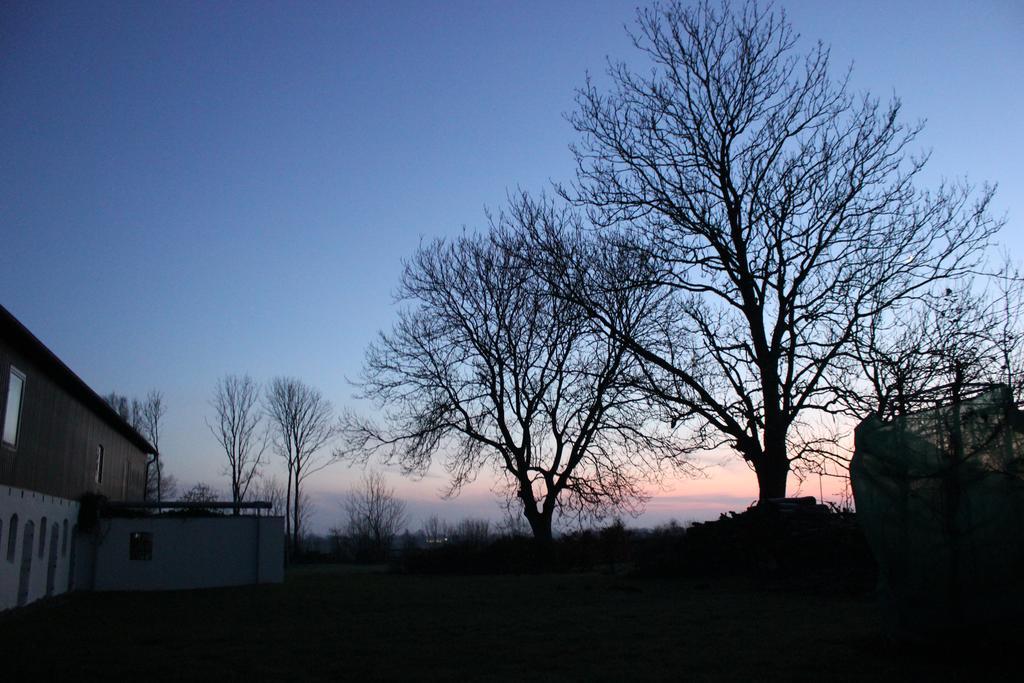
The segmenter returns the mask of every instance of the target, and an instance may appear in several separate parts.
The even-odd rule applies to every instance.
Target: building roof
[[[155,453],[156,449],[112,407],[76,374],[4,307],[0,304],[0,336],[35,364],[55,382],[138,448],[145,453]]]

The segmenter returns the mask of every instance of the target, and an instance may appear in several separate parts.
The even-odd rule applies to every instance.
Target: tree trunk
[[[763,435],[763,447],[756,452],[748,454],[747,459],[753,464],[758,484],[758,503],[775,498],[784,498],[786,494],[786,487],[790,466],[787,451],[787,439],[788,425],[778,408],[773,409],[772,406],[777,404],[778,392],[774,389],[777,385],[765,383],[766,402],[765,415],[765,427]]]
[[[776,450],[763,452],[756,460],[752,460],[758,483],[758,503],[774,498],[784,498],[786,494],[786,488],[789,471],[789,463],[784,448],[781,453]]]
[[[162,503],[162,471],[159,453],[155,453],[154,456],[154,460],[156,467],[156,486],[157,502],[158,504]]]
[[[542,512],[534,515],[528,515],[527,518],[530,524],[534,539],[539,546],[550,545],[553,539],[552,532],[552,520],[551,515]]]
[[[293,509],[292,540],[292,549],[293,555],[297,556],[299,552],[300,516],[300,491],[299,470],[296,469],[294,480],[294,496],[292,501]]]
[[[291,536],[291,500],[292,478],[292,468],[290,463],[287,469],[286,499],[285,510],[285,541],[286,545],[289,545],[288,540]]]
[[[536,569],[545,570],[550,568],[553,562],[552,510],[545,510],[537,511],[528,507],[523,511],[530,525],[533,536],[534,546],[536,553]]]
[[[154,492],[151,487],[152,477],[152,473],[155,468],[155,455],[153,459],[147,459],[145,469],[145,482],[143,495],[143,499],[147,501],[151,501]]]

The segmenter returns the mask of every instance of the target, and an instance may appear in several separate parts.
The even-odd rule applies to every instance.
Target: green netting
[[[850,470],[858,517],[878,564],[880,597],[889,627],[896,633],[911,634],[989,623],[1021,614],[1024,593],[1024,415],[1015,407],[1008,387],[996,387],[972,399],[884,422],[872,416],[856,429],[856,447]]]

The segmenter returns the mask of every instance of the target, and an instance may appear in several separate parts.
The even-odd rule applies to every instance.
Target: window
[[[102,483],[103,479],[104,451],[103,445],[97,445],[96,472],[96,483]]]
[[[148,532],[132,532],[130,535],[129,558],[132,561],[150,561],[152,558],[152,533]]]
[[[18,441],[22,403],[25,381],[25,375],[13,366],[10,366],[7,396],[3,427],[3,445],[13,449],[17,447]]]
[[[63,522],[62,540],[61,547],[61,555],[62,557],[66,556],[67,552],[68,536],[68,521],[66,518]]]
[[[13,563],[15,558],[18,526],[18,518],[17,514],[13,514],[8,525],[7,561]]]
[[[40,527],[40,533],[38,549],[38,557],[42,559],[44,552],[46,531],[47,527],[47,519],[44,515],[41,520]]]

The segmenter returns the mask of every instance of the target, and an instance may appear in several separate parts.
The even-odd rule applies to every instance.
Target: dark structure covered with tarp
[[[1016,408],[1009,388],[997,386],[971,399],[886,421],[871,416],[856,429],[856,448],[850,469],[858,516],[878,564],[880,597],[890,630],[897,635],[921,635],[937,631],[988,624],[1021,615],[1024,604],[1024,415]]]

